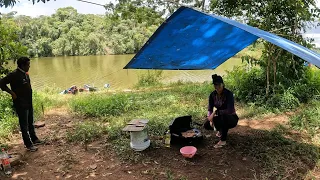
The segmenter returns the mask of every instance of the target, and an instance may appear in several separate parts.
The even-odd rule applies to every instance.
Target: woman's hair
[[[224,84],[222,77],[216,74],[213,74],[212,77],[212,83],[215,84]]]
[[[26,57],[21,57],[17,60],[17,64],[19,68],[20,68],[25,65],[27,64],[28,61],[29,63],[30,59]]]

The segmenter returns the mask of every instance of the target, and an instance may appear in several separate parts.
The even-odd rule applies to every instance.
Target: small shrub
[[[305,73],[303,78],[302,78],[293,86],[294,94],[299,100],[301,102],[306,103],[311,100],[315,97],[320,95],[320,70],[312,68],[306,68]]]
[[[161,83],[161,79],[162,81],[163,75],[162,77],[163,71],[161,70],[156,70],[154,71],[148,71],[148,73],[147,74],[143,74],[138,77],[138,82],[136,86],[137,87],[147,87],[151,86],[160,85]]]
[[[277,76],[277,84],[273,86],[273,81],[272,72],[270,75],[270,90],[268,98],[266,95],[266,74],[263,70],[258,68],[254,68],[248,71],[247,71],[244,66],[241,67],[235,67],[233,71],[229,72],[225,80],[226,87],[233,91],[236,100],[240,102],[247,103],[254,103],[259,106],[264,106],[268,109],[275,111],[283,111],[293,109],[299,106],[300,102],[305,103],[316,97],[320,96],[320,71],[316,69],[311,68],[307,68],[303,69],[303,76],[298,79],[290,79],[289,77],[285,77],[281,76],[281,71]]]
[[[288,90],[281,94],[273,94],[267,101],[267,106],[274,108],[278,108],[278,109],[283,111],[297,108],[300,104],[299,100],[293,94],[292,90]]]
[[[264,73],[261,69],[255,68],[249,71],[246,70],[244,66],[239,66],[241,67],[235,67],[232,72],[231,70],[228,74],[225,79],[225,86],[233,92],[236,100],[247,103],[249,102],[260,103],[264,101],[265,99],[265,87],[266,81]]]

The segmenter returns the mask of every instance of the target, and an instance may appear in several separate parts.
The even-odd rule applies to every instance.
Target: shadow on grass
[[[118,145],[122,146],[120,156],[126,154],[124,160],[135,160],[133,164],[149,162],[148,166],[143,168],[153,173],[148,175],[154,179],[166,177],[169,171],[170,179],[265,179],[299,179],[312,178],[310,171],[315,168],[320,157],[319,147],[309,144],[299,142],[290,138],[281,128],[277,128],[271,131],[261,130],[256,130],[246,126],[238,126],[229,132],[228,145],[221,149],[214,149],[213,145],[219,141],[214,135],[216,133],[203,130],[205,135],[212,135],[209,137],[205,138],[201,144],[197,145],[198,151],[194,158],[190,159],[183,158],[179,151],[181,145],[176,145],[169,148],[163,147],[161,139],[152,139],[152,146],[143,152],[134,152],[128,148],[124,148],[129,141],[124,142]]]
[[[239,126],[234,131],[236,132],[230,136],[229,141],[230,147],[245,156],[251,157],[261,168],[259,179],[303,179],[309,175],[309,171],[315,168],[320,157],[320,151],[319,147],[311,144],[303,143],[302,138],[290,136],[290,132],[283,128],[276,128],[272,131],[260,130],[255,130],[245,126]]]

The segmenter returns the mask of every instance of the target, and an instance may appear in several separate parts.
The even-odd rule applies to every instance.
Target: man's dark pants
[[[28,108],[24,108],[17,105],[15,105],[15,109],[19,119],[19,122],[23,140],[26,147],[28,148],[32,146],[34,141],[38,140],[38,139],[35,132],[34,123],[33,111],[33,107]]]

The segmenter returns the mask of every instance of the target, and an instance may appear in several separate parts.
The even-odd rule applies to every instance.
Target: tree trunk
[[[276,59],[277,61],[276,57],[274,60],[273,58],[273,77],[274,75],[273,79],[274,83],[273,81],[273,93],[275,93],[276,79]]]
[[[266,50],[267,48],[269,52],[268,53],[267,62],[268,60],[267,65],[267,73],[266,71],[267,75],[266,73],[267,77],[267,82],[266,93],[266,97],[270,96],[269,95],[270,87],[270,82],[269,84],[270,78],[270,62],[272,47],[271,49],[272,45],[270,44],[268,44]]]
[[[270,87],[269,81],[269,77],[270,65],[270,61],[268,56],[267,62],[268,60],[267,70],[266,74],[267,72],[267,82],[266,93],[266,97],[268,97],[269,93],[269,85]]]
[[[273,69],[274,75],[273,73],[274,78],[273,87],[273,92],[275,92],[275,87],[277,83],[276,81],[277,67],[277,61],[279,57],[282,52],[282,50],[279,50],[278,54],[277,55],[273,60]]]

